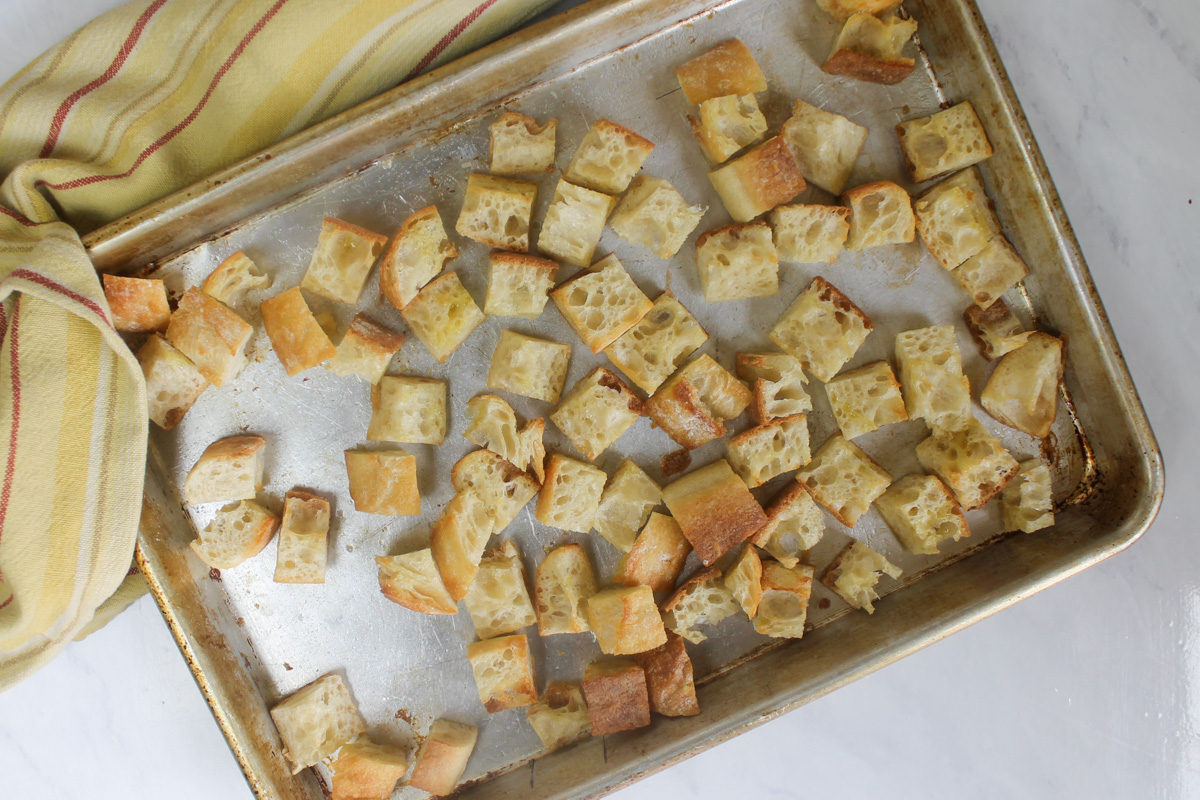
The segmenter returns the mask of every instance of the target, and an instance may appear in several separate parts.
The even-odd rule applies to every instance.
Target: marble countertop
[[[625,800],[676,797],[1109,798],[1200,797],[1200,541],[1185,487],[1200,485],[1200,429],[1193,406],[1200,390],[1200,169],[1200,4],[1186,0],[978,0],[1065,204],[1163,449],[1170,486],[1158,520],[1144,538],[1124,553],[902,661],[618,793]],[[0,768],[6,796],[17,798],[249,798],[242,776],[151,599],[144,598],[100,633],[72,646],[50,666],[0,697]],[[114,4],[113,0],[3,0],[0,7],[0,78],[8,76],[69,31]]]

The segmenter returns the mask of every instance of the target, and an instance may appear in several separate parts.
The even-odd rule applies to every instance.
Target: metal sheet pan
[[[290,775],[266,709],[281,697],[330,670],[343,671],[376,738],[413,748],[433,718],[443,715],[480,725],[481,739],[466,773],[470,795],[570,797],[601,795],[855,679],[1110,555],[1135,540],[1152,520],[1162,493],[1162,460],[1052,184],[978,12],[969,0],[909,0],[904,8],[920,21],[921,69],[897,88],[834,79],[819,70],[836,28],[811,2],[594,0],[393,91],[92,235],[86,242],[101,269],[155,270],[175,293],[195,284],[229,253],[244,249],[274,276],[275,286],[239,308],[256,326],[249,365],[231,386],[207,391],[175,431],[152,435],[139,563],[255,793],[260,797],[321,798],[323,775]],[[369,387],[316,369],[289,380],[271,352],[255,308],[264,296],[299,283],[323,216],[330,214],[390,234],[411,211],[432,203],[453,221],[468,172],[486,171],[487,125],[501,106],[559,120],[560,168],[593,120],[608,116],[658,143],[644,171],[671,180],[689,200],[710,206],[700,231],[728,222],[682,116],[689,111],[670,68],[729,36],[738,36],[756,52],[772,86],[761,99],[772,128],[782,122],[797,96],[844,114],[871,130],[851,183],[904,176],[892,128],[896,122],[935,111],[942,102],[972,99],[998,152],[982,168],[1007,232],[1033,271],[1012,303],[1027,320],[1068,337],[1070,350],[1061,411],[1051,439],[1040,443],[979,416],[1019,458],[1043,453],[1053,465],[1059,514],[1055,528],[1030,536],[1001,534],[995,508],[970,513],[973,537],[932,558],[908,555],[873,511],[853,531],[904,569],[873,617],[853,612],[821,586],[815,590],[805,639],[780,645],[756,635],[744,619],[729,619],[692,651],[703,713],[543,755],[520,710],[488,716],[478,701],[464,651],[474,634],[468,617],[424,618],[389,603],[378,594],[373,556],[424,547],[430,523],[450,496],[448,467],[471,447],[461,436],[465,401],[483,390],[486,367],[501,328],[578,343],[553,309],[531,322],[490,318],[446,364],[438,365],[411,336],[389,371],[441,377],[451,385],[451,431],[442,447],[417,446],[424,514],[418,518],[382,518],[353,510],[340,453],[365,442]],[[955,322],[976,398],[989,370],[960,324],[967,296],[918,244],[843,255],[831,267],[785,265],[778,297],[709,305],[700,296],[690,243],[670,262],[655,258],[606,232],[598,252],[615,252],[650,296],[669,286],[713,334],[703,351],[730,365],[735,352],[767,346],[766,329],[815,274],[825,275],[869,313],[878,327],[849,366],[890,357],[895,332],[936,322]],[[176,486],[207,443],[244,430],[267,437],[268,504],[296,485],[330,496],[334,506],[329,575],[323,587],[273,584],[274,546],[238,569],[211,573],[185,546],[216,509],[181,505]],[[597,537],[567,536],[539,524],[527,508],[506,533],[519,541],[531,571],[548,547],[570,539],[585,543],[602,578],[610,575],[619,554]],[[577,677],[599,651],[587,635],[531,640],[540,681]],[[922,423],[903,423],[861,438],[858,442],[897,477],[917,468],[911,448],[926,434]],[[675,446],[643,419],[597,462],[611,473],[627,454],[658,478],[658,460]],[[462,241],[454,267],[479,302],[486,286],[486,251]],[[828,517],[828,534],[808,558],[821,571],[850,533]],[[813,445],[834,430],[823,391],[814,382]],[[399,328],[399,314],[379,302],[374,277],[359,308]],[[605,359],[575,345],[567,386]],[[523,418],[547,415],[548,405],[511,397]],[[535,220],[540,220],[558,175],[543,178]],[[721,456],[722,442],[692,453],[697,466]],[[548,426],[549,449],[574,450]],[[355,309],[327,307],[344,327]],[[784,484],[781,478],[757,492],[764,501]],[[801,198],[829,200],[814,188]]]

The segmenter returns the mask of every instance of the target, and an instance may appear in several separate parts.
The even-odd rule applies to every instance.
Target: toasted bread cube
[[[645,672],[651,710],[668,717],[693,716],[700,713],[695,690],[692,664],[686,650],[683,638],[669,630],[666,634],[666,643],[653,650],[635,655],[635,659]]]
[[[620,560],[613,581],[626,586],[645,585],[655,592],[667,592],[672,590],[684,567],[686,559],[692,547],[673,518],[654,511],[627,554]]]
[[[702,290],[706,301],[713,302],[770,296],[779,293],[779,260],[772,238],[772,229],[765,221],[758,222],[732,225],[704,232],[697,240],[696,261]]]
[[[521,633],[472,643],[466,649],[480,699],[489,714],[514,708],[529,706],[538,700],[526,636]]]
[[[940,182],[921,195],[913,204],[916,227],[929,252],[944,268],[952,270],[982,251],[994,237],[1000,234],[1000,224],[991,201],[984,188],[978,167],[970,167]]]
[[[971,420],[969,381],[963,373],[961,357],[953,326],[934,326],[902,332],[896,336],[895,350],[905,402],[910,419],[924,419],[933,430],[950,431],[964,430]]]
[[[525,254],[520,254],[494,250],[489,257],[489,280],[484,311],[489,316],[521,317],[531,319],[540,315],[544,309],[559,265],[553,261]]]
[[[776,495],[766,510],[767,522],[753,538],[753,543],[764,550],[786,567],[792,568],[799,564],[799,555],[817,545],[823,537],[825,529],[824,516],[804,484],[790,481],[788,486]]]
[[[761,597],[753,624],[758,633],[775,638],[802,638],[807,615],[808,603],[811,596],[814,569],[808,565],[800,565],[789,568],[778,563],[768,561],[763,563],[763,572],[761,580]]]
[[[334,218],[326,217],[300,287],[313,293],[332,300],[352,305],[357,303],[364,285],[376,260],[383,252],[387,237]]]
[[[293,376],[336,356],[337,350],[307,304],[299,287],[294,287],[262,302],[260,308],[263,324],[275,352],[288,375]]]
[[[590,596],[587,605],[589,625],[595,635],[602,652],[608,655],[629,655],[644,652],[662,645],[666,640],[665,630],[650,586],[639,586],[607,589]]]
[[[876,588],[882,574],[894,579],[901,577],[902,571],[881,555],[860,542],[854,541],[841,551],[827,569],[822,579],[823,583],[842,598],[852,608],[865,610],[870,614],[874,613],[873,601],[880,598]]]
[[[740,605],[723,582],[721,570],[711,567],[697,573],[676,590],[663,606],[663,618],[666,628],[692,643],[699,644],[707,639],[707,635],[695,628],[698,624],[715,625],[740,610]]]
[[[747,430],[731,439],[727,446],[727,457],[735,472],[753,489],[786,472],[798,469],[810,460],[807,414],[798,414],[792,416],[779,418]]]
[[[643,176],[637,176],[616,208],[608,223],[619,236],[629,242],[642,245],[662,258],[671,258],[677,253],[690,233],[697,227],[706,210],[704,206],[688,204],[675,187],[665,180]]]
[[[861,309],[824,278],[817,276],[798,296],[769,332],[770,339],[782,349],[796,358],[811,373],[823,382],[829,382],[854,355],[873,329],[874,324]]]
[[[418,491],[416,458],[400,449],[367,451],[348,450],[344,453],[350,493],[356,509],[361,512],[394,516],[420,515],[420,496]]]
[[[535,476],[539,483],[544,482],[545,476],[544,470],[545,452],[544,439],[545,421],[541,417],[527,422],[518,435],[522,452],[526,460],[521,466]]]
[[[590,729],[590,721],[587,705],[580,685],[565,682],[553,681],[547,685],[541,700],[527,708],[527,719],[544,746],[550,751],[558,749]]]
[[[248,292],[256,290],[263,290],[269,288],[272,282],[245,253],[238,251],[227,258],[205,278],[201,286],[203,291],[231,308],[242,302]]]
[[[1058,402],[1058,387],[1063,375],[1063,341],[1042,332],[1034,332],[1023,346],[1007,354],[998,362],[981,395],[981,405],[995,418],[1004,424],[1040,438],[1048,435],[1056,418]]]
[[[553,403],[558,401],[564,384],[571,353],[571,346],[528,336],[504,329],[491,359],[487,382],[488,388],[501,390],[543,401]]]
[[[653,143],[630,130],[605,119],[600,119],[595,122],[584,137],[563,174],[564,178],[574,184],[610,195],[619,195],[624,192],[654,147]]]
[[[567,633],[577,633],[589,631],[586,602],[597,590],[594,572],[585,550],[578,544],[563,545],[548,553],[537,569],[535,581],[535,594],[539,635],[546,636]]]
[[[844,193],[841,201],[851,209],[850,228],[846,249],[858,250],[887,245],[912,242],[915,238],[916,222],[912,209],[911,198],[903,188],[890,181],[878,181],[856,187]]]
[[[519,435],[516,414],[510,405],[500,397],[484,393],[473,398],[466,405],[467,425],[462,435],[475,444],[490,450],[520,468],[523,454]]]
[[[1001,295],[1019,284],[1029,272],[1028,267],[1004,235],[997,235],[977,254],[969,258],[953,271],[954,276],[977,304],[985,309],[998,300]]]
[[[631,460],[626,459],[608,482],[602,494],[594,524],[596,531],[612,545],[627,554],[633,546],[639,531],[651,516],[653,508],[661,502],[661,487]]]
[[[439,572],[431,549],[427,548],[415,552],[392,556],[376,556],[375,560],[378,566],[378,578],[382,593],[387,599],[413,611],[434,615],[455,615],[458,609],[455,599],[448,592]]]
[[[806,188],[805,179],[791,151],[783,137],[776,136],[755,147],[743,155],[708,173],[709,178],[730,215],[737,222],[748,222],[764,212],[790,200]]]
[[[719,165],[743,148],[761,140],[767,129],[767,123],[753,94],[740,95],[730,95],[708,99],[700,104],[700,117],[686,116],[693,134],[706,158],[714,165]]]
[[[972,166],[992,156],[994,152],[985,130],[969,100],[923,118],[907,121],[896,126],[896,131],[908,170],[914,181],[920,183]]]
[[[409,785],[438,796],[449,795],[455,790],[476,744],[478,729],[471,725],[439,719],[434,721],[417,757]]]
[[[766,517],[761,507],[726,460],[722,459],[675,480],[664,489],[664,501],[699,557],[706,566],[711,565],[726,552],[755,534],[766,523]]]
[[[446,430],[446,405],[447,389],[444,381],[414,376],[385,376],[372,389],[372,414],[367,433],[367,440],[399,443],[442,444]]]
[[[741,607],[749,619],[754,620],[762,595],[763,563],[753,545],[747,544],[725,574],[724,585]]]
[[[405,219],[380,261],[380,291],[393,307],[403,310],[429,282],[438,276],[447,260],[457,257],[458,251],[449,238],[437,207],[429,206],[415,212]]]
[[[550,416],[551,420],[589,461],[593,461],[620,437],[643,413],[643,403],[616,374],[604,367],[597,367],[574,386]]]
[[[604,471],[567,457],[555,453],[550,455],[546,468],[546,479],[540,491],[535,516],[544,524],[564,530],[585,533],[589,532],[593,526],[607,476]]]
[[[939,544],[949,539],[957,541],[971,534],[961,507],[948,488],[934,475],[911,474],[897,480],[876,501],[876,507],[897,538],[913,553],[937,555]]]
[[[147,401],[150,419],[166,431],[175,427],[189,409],[208,386],[208,381],[190,360],[167,342],[161,335],[153,334],[136,353],[145,378]]]
[[[530,220],[538,189],[537,184],[517,179],[481,174],[470,174],[455,229],[460,235],[476,240],[489,247],[520,252],[528,252]]]
[[[228,502],[242,500],[253,500],[263,484],[264,452],[265,440],[260,436],[247,435],[224,438],[209,445],[189,472],[185,480],[184,494],[188,504],[195,505],[211,502]]]
[[[487,516],[495,533],[503,531],[536,494],[540,486],[533,477],[491,451],[485,449],[471,452],[456,462],[451,471],[451,481],[455,492],[473,491],[484,501]]]
[[[342,746],[365,733],[366,726],[341,676],[331,673],[312,682],[274,706],[270,712],[284,746],[285,755],[292,764],[294,774],[331,756]]]
[[[680,369],[677,376],[690,382],[696,387],[703,402],[718,419],[729,420],[740,416],[752,402],[753,394],[744,384],[709,355],[702,354]]]
[[[821,67],[826,72],[868,82],[890,85],[900,83],[914,70],[916,60],[902,55],[905,44],[911,39],[918,26],[917,21],[893,16],[881,20],[870,14],[856,13],[848,17],[836,38],[829,57]]]
[[[645,672],[636,662],[626,659],[611,659],[589,664],[584,673],[582,688],[586,697],[592,736],[602,736],[647,726],[650,722],[650,707]]]
[[[165,335],[168,342],[194,363],[203,376],[214,385],[220,387],[235,377],[246,363],[244,348],[254,329],[228,307],[193,286],[180,299],[176,310],[172,315]]]
[[[988,431],[972,416],[966,429],[955,433],[935,433],[916,446],[917,459],[924,469],[937,475],[949,487],[965,511],[982,507],[1000,492],[1018,472],[1019,464]]]
[[[598,353],[634,326],[654,305],[637,286],[616,256],[610,254],[588,271],[583,272],[563,284],[550,294],[563,317],[593,353]]]
[[[274,536],[280,521],[278,517],[254,501],[244,500],[234,505],[221,509],[210,523],[199,533],[198,538],[189,543],[196,555],[209,566],[218,569],[227,569],[235,567],[262,551]]]
[[[822,10],[840,20],[844,20],[857,13],[864,13],[878,16],[882,16],[895,10],[900,4],[900,0],[817,0],[817,4]]]
[[[771,214],[775,245],[779,259],[783,261],[806,263],[833,263],[844,248],[849,232],[850,209],[840,206],[795,204],[777,207]]]
[[[893,481],[891,475],[862,450],[839,433],[833,435],[820,447],[810,463],[797,475],[797,480],[804,485],[816,500],[844,525],[851,528]]]
[[[646,409],[653,421],[678,443],[688,449],[694,449],[725,434],[724,421],[739,416],[753,399],[752,393],[738,380],[708,355],[701,355],[683,368],[664,384],[646,403]]]
[[[731,39],[719,44],[675,69],[676,76],[689,103],[698,105],[709,99],[731,95],[751,95],[767,90],[766,78],[748,47],[738,39]]]
[[[404,343],[404,336],[376,323],[364,314],[360,313],[355,315],[349,328],[336,349],[336,355],[324,365],[331,372],[340,376],[354,375],[371,384],[376,384],[381,380],[392,358]]]
[[[489,171],[495,175],[507,175],[547,173],[553,170],[555,158],[557,120],[553,118],[540,127],[533,117],[506,111],[490,127]]]
[[[812,400],[804,389],[806,382],[803,367],[797,358],[785,353],[738,353],[736,360],[738,377],[753,387],[751,413],[757,423],[762,424],[774,419],[812,410]]]
[[[820,109],[801,100],[795,100],[792,115],[780,128],[780,134],[790,147],[801,172],[807,180],[835,195],[840,195],[846,186],[867,137],[867,129],[838,114]]]
[[[469,336],[486,317],[462,284],[456,272],[449,272],[426,285],[402,311],[402,317],[429,352],[440,362],[444,362]]]
[[[360,740],[343,745],[331,767],[332,775],[332,800],[389,800],[396,784],[406,773],[408,766],[404,751],[394,747],[376,744],[368,740]]]
[[[1018,530],[1029,533],[1054,525],[1051,471],[1045,463],[1037,459],[1031,459],[1020,463],[1019,471],[1012,481],[1006,486],[1001,495],[1003,524],[1006,530]]]
[[[456,602],[464,599],[476,575],[488,540],[494,531],[494,526],[487,503],[481,494],[469,488],[456,493],[443,509],[431,528],[430,548],[439,573],[450,597]]]
[[[330,518],[330,505],[327,499],[298,489],[293,489],[286,494],[282,522],[280,528],[276,570],[273,581],[281,583],[324,583],[327,559],[327,541]]]
[[[964,320],[982,355],[989,360],[994,360],[1024,345],[1032,334],[1032,330],[1027,332],[1021,322],[1002,299],[998,299],[986,309],[974,304],[970,305],[964,312]]]
[[[686,358],[706,341],[708,336],[695,318],[668,290],[659,295],[648,312],[631,328],[604,350],[614,364],[642,390],[652,394],[681,365]]]
[[[538,239],[538,249],[545,254],[572,265],[585,267],[590,264],[596,248],[603,233],[605,222],[618,201],[616,197],[571,183],[564,179],[560,179],[542,225]]]
[[[839,375],[826,384],[826,390],[832,411],[841,432],[848,440],[877,430],[885,425],[908,420],[908,415],[901,391],[901,387],[888,363],[884,361],[877,361]]]
[[[537,619],[529,596],[523,562],[515,544],[511,541],[506,541],[495,551],[486,553],[479,566],[479,570],[464,599],[464,603],[469,613],[476,632],[480,639],[487,639],[514,632],[535,623]]]
[[[162,280],[121,276],[104,273],[102,277],[104,291],[111,315],[113,326],[117,331],[133,333],[163,331],[167,329],[171,316],[165,284]]]

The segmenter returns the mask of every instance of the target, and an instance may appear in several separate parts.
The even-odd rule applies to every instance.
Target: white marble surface
[[[1132,549],[927,650],[624,791],[625,800],[668,797],[1133,798],[1200,797],[1200,540],[1187,498],[1200,482],[1200,430],[1193,407],[1200,394],[1200,266],[1200,157],[1200,4],[1187,0],[979,0],[1062,195],[1164,450],[1169,488],[1158,522]],[[115,622],[0,699],[0,796],[17,798],[238,798],[251,796],[153,603],[145,598]],[[114,4],[109,0],[0,0],[0,76],[7,76],[75,26]]]

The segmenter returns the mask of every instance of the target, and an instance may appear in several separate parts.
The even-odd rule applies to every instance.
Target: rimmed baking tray
[[[819,71],[837,27],[813,2],[593,0],[424,76],[90,235],[86,242],[100,270],[156,272],[174,293],[197,283],[228,253],[244,249],[274,276],[274,286],[238,309],[257,325],[249,365],[231,386],[207,391],[174,432],[152,432],[138,559],[159,605],[257,796],[313,799],[324,795],[322,778],[310,770],[291,776],[266,709],[279,698],[330,670],[344,673],[376,738],[413,747],[434,717],[447,716],[480,725],[480,743],[468,767],[466,797],[580,797],[601,795],[780,714],[987,616],[1124,548],[1146,530],[1162,498],[1161,456],[1050,178],[978,11],[970,0],[909,0],[903,9],[920,22],[919,70],[895,88],[860,84]],[[461,437],[464,403],[483,389],[487,363],[502,327],[575,344],[568,385],[605,359],[587,352],[552,309],[533,322],[489,319],[446,364],[437,365],[411,336],[390,371],[442,377],[451,387],[451,431],[441,448],[417,446],[424,513],[420,518],[383,518],[355,512],[346,488],[341,451],[364,444],[369,405],[366,385],[315,369],[289,380],[270,351],[255,308],[263,297],[299,283],[323,215],[335,216],[390,234],[411,211],[432,203],[452,222],[468,172],[486,171],[487,125],[502,106],[559,121],[560,168],[592,121],[607,116],[658,143],[644,171],[671,180],[689,200],[710,206],[700,231],[728,222],[683,117],[689,110],[670,68],[733,35],[755,51],[772,86],[761,99],[770,124],[777,127],[797,96],[848,116],[871,130],[851,184],[883,178],[905,181],[892,126],[962,99],[972,100],[998,152],[981,167],[1007,234],[1032,268],[1023,290],[1008,298],[1026,320],[1069,339],[1069,355],[1059,420],[1045,442],[1023,437],[975,412],[1021,458],[1042,454],[1054,467],[1057,525],[1034,535],[1003,535],[994,508],[970,513],[973,537],[932,558],[907,555],[873,511],[852,532],[906,570],[871,615],[852,613],[821,586],[814,594],[806,637],[781,644],[756,636],[744,619],[728,619],[692,652],[703,713],[543,754],[520,709],[488,716],[479,704],[464,653],[474,634],[468,617],[424,618],[389,603],[378,594],[373,556],[424,547],[429,524],[450,496],[448,467],[471,446]],[[976,398],[989,370],[960,323],[967,296],[918,244],[842,255],[832,267],[784,265],[779,296],[724,304],[703,303],[689,244],[670,262],[651,257],[607,232],[598,252],[616,252],[648,295],[670,287],[713,334],[703,350],[730,366],[734,352],[767,347],[766,330],[812,276],[823,274],[865,309],[878,326],[849,367],[890,356],[895,332],[931,323],[955,323]],[[295,587],[271,582],[275,547],[235,570],[209,571],[186,546],[216,509],[183,506],[176,487],[205,444],[245,430],[268,438],[266,502],[276,504],[294,485],[321,492],[335,504],[327,584]],[[565,536],[536,522],[527,508],[509,529],[532,571],[547,547],[569,539],[585,543],[603,579],[620,555],[597,537]],[[589,635],[532,639],[539,679],[576,679],[598,651]],[[922,423],[901,423],[857,440],[897,477],[917,468],[911,449],[926,434]],[[643,419],[598,461],[610,474],[627,455],[654,474],[672,443]],[[486,252],[462,240],[455,267],[479,302],[486,284]],[[819,572],[851,533],[828,518],[829,533],[808,557]],[[822,388],[814,382],[813,443],[834,430]],[[399,314],[378,301],[374,277],[359,308],[399,329]],[[511,397],[521,417],[545,416],[547,405]],[[543,178],[534,221],[543,214],[558,173]],[[721,442],[694,452],[695,465],[721,456]],[[356,309],[328,307],[344,327]],[[573,453],[550,429],[548,447]],[[784,483],[778,480],[758,491],[764,501]],[[801,198],[829,200],[814,188]]]

